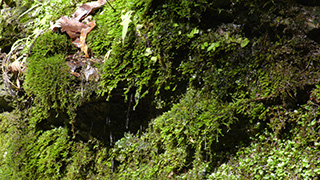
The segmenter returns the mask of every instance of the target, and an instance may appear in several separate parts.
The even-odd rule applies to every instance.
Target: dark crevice
[[[307,37],[317,42],[318,43],[320,43],[320,28],[317,28],[313,29],[307,33]]]
[[[150,120],[155,117],[156,111],[149,103],[149,102],[141,100],[140,104],[133,110],[134,103],[133,101],[129,107],[129,102],[125,102],[123,97],[119,95],[115,95],[107,102],[104,96],[100,98],[92,100],[80,107],[77,111],[77,115],[75,123],[75,128],[77,132],[77,139],[84,141],[87,141],[94,137],[107,145],[110,145],[118,140],[124,136],[125,132],[136,133],[140,130],[146,129]]]
[[[237,116],[239,120],[228,128],[223,126],[222,134],[225,134],[220,137],[218,142],[211,145],[211,150],[215,154],[208,154],[210,159],[210,168],[206,169],[210,172],[217,167],[226,162],[237,153],[237,151],[241,148],[249,146],[252,140],[249,137],[253,137],[262,132],[267,128],[267,121],[260,121],[256,120],[253,122],[248,121],[249,118],[243,115],[239,114]],[[258,123],[260,124],[257,128],[253,127]]]

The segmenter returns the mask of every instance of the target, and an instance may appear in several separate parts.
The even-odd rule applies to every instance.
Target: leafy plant
[[[122,22],[120,23],[123,27],[122,34],[122,41],[124,45],[125,38],[128,30],[129,23],[131,22],[130,18],[131,18],[132,11],[128,11],[126,14],[121,16]]]
[[[318,159],[319,152],[313,148],[302,146],[291,140],[284,141],[278,140],[272,140],[270,136],[261,137],[263,140],[239,151],[235,157],[227,163],[222,165],[214,172],[207,177],[210,179],[245,179],[249,178],[264,179],[294,178],[311,179],[315,178],[319,176],[319,157]],[[272,145],[269,144],[273,141]]]
[[[93,94],[97,84],[83,82],[73,77],[65,61],[66,56],[75,52],[66,35],[46,32],[37,38],[20,39],[14,49],[26,42],[28,48],[18,53],[32,51],[28,56],[22,95],[19,99],[24,106],[19,106],[20,116],[10,117],[18,111],[0,114],[0,176],[6,179],[50,178],[63,179],[165,179],[169,178],[186,179],[285,179],[311,179],[319,176],[319,97],[319,56],[317,39],[312,39],[305,27],[316,17],[310,7],[306,7],[299,1],[219,1],[147,0],[143,1],[129,0],[119,0],[114,3],[115,11],[106,6],[96,12],[97,27],[87,36],[93,55],[92,61],[103,60],[98,94]],[[31,4],[27,13],[21,16],[21,22],[28,23],[33,17],[38,20],[25,37],[48,26],[48,19],[59,18],[51,11],[61,2],[64,9],[74,9],[73,1],[57,1],[47,6],[51,12],[45,13],[42,5]],[[108,120],[110,111],[116,122],[125,124],[130,119],[141,130],[135,135],[132,131]],[[146,117],[151,121],[146,129],[137,122]],[[96,101],[110,100],[107,110]],[[119,140],[115,140],[111,130],[107,136],[107,128],[116,130]],[[87,116],[86,111],[92,111],[100,117]],[[34,16],[25,16],[34,11]],[[93,122],[106,129],[94,126]]]

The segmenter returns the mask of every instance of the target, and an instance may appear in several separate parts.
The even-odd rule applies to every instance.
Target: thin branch
[[[108,5],[112,8],[115,13],[116,11],[113,7],[108,0],[107,1]]]
[[[33,10],[35,8],[43,4],[41,3],[38,4],[32,7],[20,15],[17,19],[18,20],[26,14]]]

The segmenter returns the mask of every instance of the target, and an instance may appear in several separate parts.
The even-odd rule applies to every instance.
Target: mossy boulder
[[[298,1],[253,1],[247,0],[213,1],[199,0],[193,1],[122,0],[111,2],[116,11],[106,5],[94,14],[97,26],[88,36],[86,41],[92,50],[92,59],[104,62],[96,67],[101,75],[99,81],[87,82],[72,75],[65,58],[78,52],[65,34],[46,32],[37,38],[28,57],[21,100],[25,105],[20,116],[7,122],[8,131],[2,130],[3,137],[12,137],[7,145],[8,151],[3,163],[5,176],[21,178],[47,178],[86,179],[91,178],[126,179],[160,179],[173,178],[182,179],[225,178],[268,178],[314,178],[318,177],[319,122],[319,45],[317,37],[318,26],[315,2],[305,3]]]

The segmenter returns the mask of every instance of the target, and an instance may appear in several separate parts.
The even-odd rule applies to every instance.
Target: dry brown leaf
[[[66,32],[72,40],[72,42],[76,47],[81,49],[81,51],[85,53],[85,57],[89,57],[88,50],[88,48],[85,42],[87,36],[95,26],[95,21],[92,21],[87,24],[80,22],[73,18],[70,18],[63,16],[57,21],[60,24],[62,33],[63,32]]]
[[[87,36],[95,26],[95,21],[92,21],[86,24],[82,22],[79,21],[82,20],[106,3],[106,0],[97,0],[99,1],[95,1],[87,3],[86,3],[80,6],[72,16],[71,18],[63,16],[53,25],[51,27],[52,31],[56,31],[60,27],[62,32],[66,32],[70,37],[72,39],[72,43],[78,48],[80,48],[87,58],[89,57],[88,48],[87,44],[85,42]]]
[[[81,51],[85,53],[85,57],[89,58],[87,57],[89,57],[88,51],[88,47],[85,42],[85,41],[87,37],[87,36],[95,26],[95,24],[96,26],[95,21],[92,21],[88,23],[89,27],[85,28],[84,27],[81,31],[80,40],[80,45]]]
[[[92,13],[96,10],[102,6],[106,3],[106,0],[97,0],[99,1],[95,1],[87,3],[86,3],[80,6],[72,16],[74,18],[79,21],[83,19],[87,16]]]
[[[5,75],[8,76],[8,73],[12,73],[13,75],[13,79],[17,80],[16,81],[16,85],[10,81],[9,77],[5,78],[8,83],[12,86],[18,90],[20,90],[21,86],[20,84],[20,80],[19,77],[22,72],[23,72],[22,69],[23,65],[19,60],[15,60],[15,61],[9,64],[7,70],[7,72],[5,72]]]
[[[81,31],[83,28],[87,28],[88,26],[89,25],[80,22],[73,18],[70,18],[68,17],[63,16],[56,22],[59,23],[61,27],[61,31],[64,32],[65,32],[69,35],[72,40],[74,40],[79,37],[80,37]]]
[[[72,42],[73,44],[74,45],[78,48],[82,47],[80,45],[80,38],[77,38]]]
[[[12,74],[17,74],[17,75],[21,73],[22,73],[22,68],[21,70],[22,65],[20,61],[15,60],[14,62],[10,63],[8,68],[9,72],[14,73]]]

